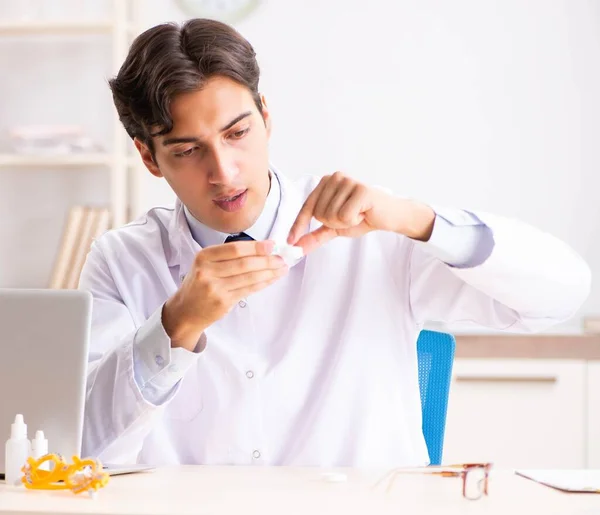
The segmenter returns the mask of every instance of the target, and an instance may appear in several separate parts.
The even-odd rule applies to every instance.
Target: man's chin
[[[257,220],[258,216],[251,217],[246,213],[241,213],[227,213],[231,216],[219,216],[220,220],[214,220],[214,225],[207,224],[215,230],[219,232],[230,234],[234,234],[243,232],[250,228]]]

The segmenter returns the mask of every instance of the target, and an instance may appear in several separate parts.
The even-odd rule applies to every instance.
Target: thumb
[[[336,230],[325,226],[322,226],[315,230],[302,236],[295,245],[303,248],[305,255],[311,252],[336,237],[338,234]]]

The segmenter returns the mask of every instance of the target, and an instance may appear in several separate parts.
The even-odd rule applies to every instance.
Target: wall
[[[433,1],[333,0],[271,1],[237,27],[254,44],[263,73],[261,85],[274,115],[274,132],[271,143],[272,161],[289,176],[342,170],[361,180],[385,185],[400,193],[435,203],[497,212],[523,219],[566,240],[589,261],[596,276],[600,273],[600,243],[597,238],[600,205],[596,200],[600,159],[600,67],[600,3],[577,0]],[[90,48],[65,46],[50,55],[50,44],[37,57],[25,58],[27,47],[0,46],[0,69],[13,69],[14,77],[0,79],[1,127],[33,117],[27,104],[43,117],[67,121],[84,117],[101,137],[110,122],[105,84],[100,79],[101,43],[89,41]],[[27,181],[15,172],[0,171],[0,215],[5,222],[0,232],[0,284],[43,284],[48,268],[46,250],[23,261],[32,239],[39,239],[47,251],[57,232],[40,223],[40,209],[59,211],[92,184],[80,176],[51,177],[39,174]],[[164,183],[144,173],[139,193],[143,208],[173,200]],[[147,0],[144,25],[183,18],[181,12],[163,0]],[[54,77],[42,87],[36,81],[45,65],[70,73],[68,82]],[[600,287],[595,279],[593,292],[580,314],[600,312]],[[49,107],[40,97],[57,99],[60,103]],[[578,317],[563,329],[579,327]],[[97,194],[101,176],[89,191]],[[76,92],[66,100],[65,88]],[[22,207],[18,217],[14,214],[17,204]],[[46,197],[53,190],[51,203]]]

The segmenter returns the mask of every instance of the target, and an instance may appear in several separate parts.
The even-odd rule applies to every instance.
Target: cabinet
[[[586,403],[587,414],[586,419],[586,435],[588,458],[587,466],[590,468],[600,469],[600,361],[590,361],[588,364],[587,376],[588,378],[587,382],[588,386],[587,390]]]
[[[600,416],[592,417],[594,422],[588,426],[588,414],[598,411],[591,404],[600,407],[600,363],[588,364],[585,360],[455,359],[449,400],[443,462],[452,463],[491,461],[499,468],[582,468],[593,464],[600,465],[600,442],[594,446],[593,460],[588,454],[588,434],[593,431],[600,435]],[[588,380],[588,366],[593,366],[595,387]],[[598,392],[596,402],[587,394],[591,386]]]

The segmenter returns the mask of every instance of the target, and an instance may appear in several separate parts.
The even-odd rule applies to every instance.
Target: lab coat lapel
[[[169,267],[179,266],[179,282],[181,283],[191,267],[197,253],[202,249],[198,243],[193,238],[185,215],[183,203],[177,198],[173,218],[169,227],[169,239],[171,247],[171,259],[168,260]]]
[[[282,244],[287,243],[287,239],[290,230],[295,220],[303,205],[305,198],[302,191],[284,176],[275,171],[275,175],[280,185],[281,199],[275,222],[268,239],[275,241],[278,244]],[[304,258],[302,258],[289,263],[290,267],[299,263]],[[310,226],[305,228],[305,232],[313,230]]]

